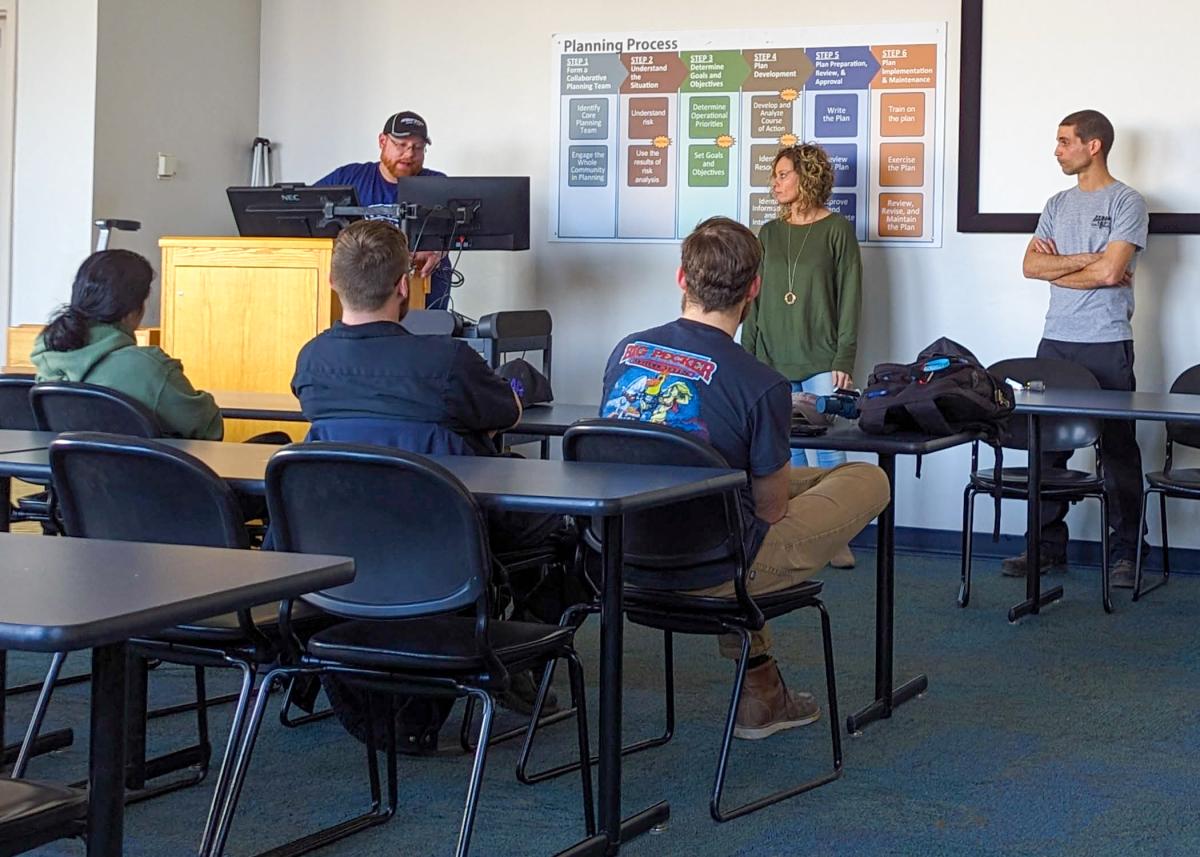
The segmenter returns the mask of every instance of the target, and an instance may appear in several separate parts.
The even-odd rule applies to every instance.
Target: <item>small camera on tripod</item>
[[[860,392],[853,390],[849,390],[838,388],[832,395],[816,397],[816,408],[818,412],[827,416],[840,416],[849,419],[857,419],[859,415],[859,404]]]

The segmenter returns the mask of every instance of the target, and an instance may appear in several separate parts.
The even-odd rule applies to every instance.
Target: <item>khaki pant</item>
[[[828,469],[806,467],[792,468],[789,487],[789,505],[785,517],[771,526],[747,576],[747,589],[752,595],[785,589],[811,577],[828,563],[831,557],[885,508],[889,500],[889,486],[884,472],[875,465],[855,462]],[[765,654],[772,648],[769,627],[751,633],[751,657]],[[741,644],[737,635],[729,634],[719,638],[721,655],[735,659],[740,656]],[[693,592],[697,594],[733,597],[734,585],[732,581]]]

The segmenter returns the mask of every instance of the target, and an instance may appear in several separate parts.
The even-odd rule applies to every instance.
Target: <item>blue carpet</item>
[[[1200,611],[1200,578],[1179,578],[1134,606],[1120,590],[1114,616],[1101,612],[1097,570],[1082,567],[1046,580],[1066,585],[1065,600],[1014,626],[1005,621],[1007,608],[1023,596],[1023,583],[998,576],[995,562],[979,561],[971,608],[956,608],[957,561],[904,555],[898,559],[896,673],[899,682],[922,670],[930,676],[930,692],[856,738],[845,737],[846,774],[831,785],[728,824],[713,824],[706,809],[732,670],[706,638],[679,638],[676,644],[679,728],[670,745],[625,759],[625,811],[668,798],[673,814],[665,832],[641,837],[622,850],[630,855],[1049,855],[1200,854],[1200,818],[1190,809],[1200,758],[1200,719],[1194,699],[1200,660],[1195,631]],[[356,812],[366,796],[365,766],[359,746],[330,721],[291,731],[267,718],[231,840],[230,857],[250,854]],[[518,747],[511,743],[492,749],[471,853],[479,855],[551,854],[582,835],[578,780],[570,776],[531,788],[517,784],[512,774]],[[451,854],[469,770],[467,757],[449,756],[401,762],[400,817],[320,853],[331,855]],[[842,717],[870,699],[873,667],[873,555],[860,551],[858,570],[825,572],[826,600],[832,614]],[[735,748],[726,799],[738,800],[810,775],[829,764],[828,721]],[[193,854],[210,794],[203,785],[128,808],[126,853],[132,857]],[[658,634],[631,626],[626,638],[626,736],[651,735],[661,724],[661,659]],[[776,653],[791,685],[822,693],[817,615],[806,611],[776,623]],[[74,748],[34,760],[30,776],[66,781],[83,775],[86,761],[87,685],[58,691],[47,727],[70,725],[78,732]],[[191,678],[183,668],[164,667],[151,675],[155,703],[185,699]],[[167,749],[187,742],[192,720],[186,715],[151,723],[153,747]],[[573,729],[564,723],[545,732],[542,759],[571,753]],[[12,654],[10,683],[38,678],[46,659]],[[596,677],[596,627],[593,621],[578,638],[590,678]],[[9,731],[17,731],[32,699],[10,700]],[[80,842],[44,847],[45,855],[83,855]],[[212,717],[217,743],[228,718],[228,705]],[[443,746],[454,745],[455,714],[443,735]],[[213,688],[232,686],[211,672]]]

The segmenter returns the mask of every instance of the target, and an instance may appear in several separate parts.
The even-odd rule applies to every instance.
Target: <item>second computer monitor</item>
[[[529,177],[465,177],[417,176],[398,178],[396,203],[409,207],[414,216],[407,223],[408,234],[415,250],[524,250],[529,248]]]

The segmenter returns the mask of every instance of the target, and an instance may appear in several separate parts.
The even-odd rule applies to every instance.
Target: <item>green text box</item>
[[[717,136],[730,134],[730,98],[726,96],[691,97],[689,104],[689,137],[694,138],[705,138],[715,140]]]
[[[730,166],[729,150],[715,145],[691,145],[688,150],[688,185],[692,187],[728,187],[730,183],[729,164]]]

